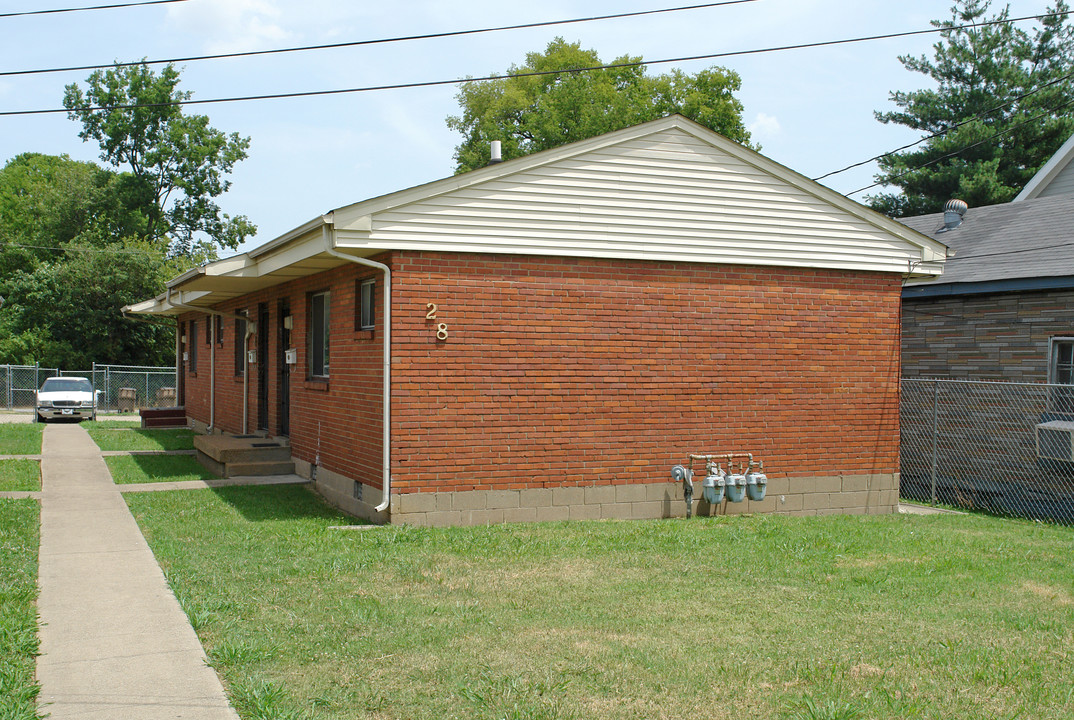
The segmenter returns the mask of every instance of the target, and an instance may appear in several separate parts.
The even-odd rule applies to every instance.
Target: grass
[[[104,459],[116,484],[148,483],[198,480],[204,480],[216,477],[197,461],[195,457],[187,455],[144,455],[140,456],[109,456]]]
[[[1074,534],[1070,529],[978,516],[790,517],[761,516],[673,521],[534,524],[438,529],[391,527],[354,531],[329,530],[344,520],[301,487],[246,488],[125,495],[243,718],[715,718],[846,719],[1074,717],[1074,692],[1069,681],[1074,657]]]
[[[36,575],[37,568],[39,506],[35,500],[0,500],[0,718],[7,720],[34,720],[39,717],[35,708],[39,688],[35,680],[35,662],[38,646],[35,603],[37,595]]]
[[[0,423],[0,455],[35,455],[41,453],[43,425],[31,423]]]
[[[0,460],[0,491],[41,491],[40,463],[36,460],[18,459]]]
[[[164,429],[156,428],[144,429],[122,421],[87,421],[82,424],[96,444],[104,451],[155,451],[193,449],[193,431],[189,429]]]

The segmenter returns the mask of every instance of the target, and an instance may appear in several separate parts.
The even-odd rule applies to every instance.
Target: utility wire
[[[1043,14],[975,23],[954,28],[929,29],[830,41],[824,41],[740,51],[734,51],[656,60],[607,64],[589,67],[519,73],[512,73],[506,76],[494,75],[457,79],[347,88],[331,90],[299,91],[288,93],[270,93],[258,95],[240,96],[148,104],[129,104],[104,107],[97,106],[71,111],[65,108],[57,109],[0,111],[0,117],[127,109],[211,104],[347,94],[388,90],[408,89],[461,84],[504,79],[508,77],[532,77],[562,74],[569,74],[652,65],[668,64],[829,46],[944,32],[956,29],[980,27],[1064,15],[1069,13],[1047,13]]]
[[[102,69],[106,68],[179,63],[207,60],[226,59],[255,56],[352,47],[409,41],[461,36],[502,31],[581,23],[658,14],[755,2],[758,0],[722,0],[724,1],[651,10],[612,14],[563,20],[547,21],[514,25],[435,33],[284,48],[182,57],[121,63],[75,66],[16,71],[0,71],[0,76],[26,75]],[[162,0],[168,3],[181,0]]]
[[[148,0],[143,2],[134,2],[72,8],[49,9],[41,10],[0,13],[0,18],[66,13],[124,8],[185,2],[188,0]]]
[[[863,161],[855,163],[838,170],[830,172],[811,179],[815,182],[884,158],[915,146],[927,141],[944,135],[958,128],[984,118],[1021,100],[1031,96],[1059,83],[1074,77],[1074,72],[1071,72],[1030,91],[1015,97],[1004,103],[991,108],[960,122],[950,125],[944,129],[913,142]]]
[[[959,149],[941,156],[898,174],[886,177],[884,181],[872,184],[844,194],[848,197],[872,188],[888,184],[892,181],[960,154],[972,148],[977,147],[1009,133],[1025,125],[1049,116],[1074,104],[1074,100],[1070,100],[1035,116],[1013,125],[988,137]]]

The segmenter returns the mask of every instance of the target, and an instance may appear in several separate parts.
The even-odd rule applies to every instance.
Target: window
[[[310,295],[310,319],[309,342],[310,355],[309,366],[309,374],[313,377],[327,377],[329,373],[329,326],[330,294],[328,290]]]
[[[192,320],[189,325],[188,362],[188,371],[192,374],[197,373],[197,357],[198,341],[197,322]]]
[[[206,345],[211,345],[212,343],[214,316],[210,315],[206,317],[206,331],[205,335],[206,339]]]
[[[1070,386],[1070,388],[1051,388],[1049,393],[1050,397],[1050,409],[1055,412],[1070,413],[1074,414],[1074,337],[1054,337],[1049,340],[1049,356],[1048,383]]]
[[[216,341],[217,345],[223,345],[224,338],[223,321],[224,318],[220,316],[213,316],[216,327]]]
[[[358,305],[358,330],[370,330],[374,328],[375,324],[375,279],[359,280]]]
[[[245,319],[236,318],[234,322],[234,376],[243,376],[246,361],[245,352],[245,343],[246,321]]]

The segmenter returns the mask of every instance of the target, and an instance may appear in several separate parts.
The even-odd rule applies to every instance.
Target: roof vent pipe
[[[501,141],[495,140],[491,142],[491,156],[488,165],[503,163],[501,151]]]
[[[968,204],[962,200],[952,199],[945,204],[944,213],[944,226],[938,232],[944,232],[955,229],[961,225],[964,216],[968,209]]]

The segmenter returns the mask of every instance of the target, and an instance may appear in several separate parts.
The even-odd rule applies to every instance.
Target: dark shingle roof
[[[968,209],[960,226],[948,232],[936,233],[943,225],[943,212],[898,220],[918,232],[947,244],[956,254],[945,262],[944,275],[931,281],[911,281],[907,285],[942,285],[960,283],[977,283],[1021,279],[1074,276],[1074,195],[1062,195]]]

